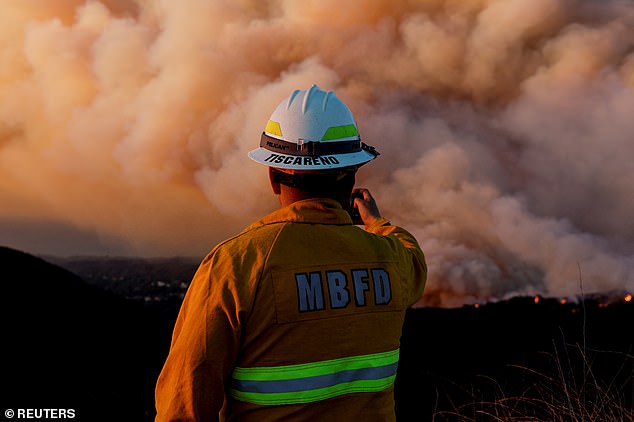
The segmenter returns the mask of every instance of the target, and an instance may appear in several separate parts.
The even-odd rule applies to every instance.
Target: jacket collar
[[[351,218],[338,201],[332,199],[322,198],[316,198],[296,202],[286,207],[281,208],[271,213],[249,226],[246,231],[263,225],[288,222],[300,223],[317,224],[348,225],[352,224]]]

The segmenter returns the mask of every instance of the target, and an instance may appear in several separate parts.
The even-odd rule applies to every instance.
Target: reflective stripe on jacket
[[[396,374],[399,354],[398,349],[389,352],[343,358],[304,364],[271,367],[235,368],[232,375],[233,382],[229,392],[230,396],[238,400],[263,405],[282,405],[314,402],[354,392],[374,392],[386,389],[393,385]]]
[[[380,218],[365,230],[353,225],[347,212],[334,200],[316,199],[298,202],[274,212],[218,246],[202,262],[185,297],[174,330],[170,352],[158,381],[156,391],[157,421],[180,420],[238,420],[242,421],[293,420],[394,420],[393,384],[398,361],[399,342],[405,310],[421,297],[427,272],[423,253],[412,235]]]

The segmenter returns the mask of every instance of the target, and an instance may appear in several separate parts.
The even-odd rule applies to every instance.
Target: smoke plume
[[[313,83],[335,92],[352,109],[365,142],[376,147],[383,155],[360,170],[359,183],[372,189],[384,214],[416,235],[429,259],[430,275],[425,302],[448,306],[521,294],[576,295],[582,282],[585,291],[634,290],[634,149],[634,2],[627,0],[570,0],[394,1],[192,0],[185,3],[160,0],[55,0],[46,2],[11,0],[0,2],[0,227],[38,227],[44,237],[49,222],[61,248],[44,252],[72,251],[67,242],[89,237],[96,251],[142,255],[203,255],[216,243],[278,206],[263,168],[247,159],[274,107],[294,89],[306,89]],[[59,227],[68,227],[72,235],[65,239]]]

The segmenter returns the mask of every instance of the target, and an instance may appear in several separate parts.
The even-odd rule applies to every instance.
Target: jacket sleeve
[[[157,415],[155,421],[215,421],[219,419],[219,413],[223,405],[226,386],[235,362],[240,343],[242,310],[241,305],[243,294],[237,290],[236,275],[230,258],[223,258],[220,253],[212,251],[199,268],[194,277],[185,297],[175,325],[169,354],[157,382],[155,393]]]
[[[381,217],[372,222],[366,229],[369,232],[380,235],[395,238],[405,248],[401,248],[401,254],[408,282],[409,306],[413,305],[421,299],[428,275],[426,260],[423,252],[414,236],[404,229],[400,227],[392,225],[387,219]]]

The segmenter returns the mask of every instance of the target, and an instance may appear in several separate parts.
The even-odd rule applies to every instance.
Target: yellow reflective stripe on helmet
[[[348,125],[329,127],[321,139],[322,141],[340,139],[349,137],[358,136],[358,132],[357,127],[353,124],[348,124]]]
[[[281,128],[279,123],[271,120],[268,120],[267,124],[265,128],[265,132],[266,132],[273,135],[282,136],[282,133]]]
[[[387,352],[337,359],[305,364],[269,367],[235,368],[232,377],[232,384],[229,390],[230,395],[235,399],[261,405],[274,405],[304,403],[312,402],[354,392],[373,392],[385,390],[393,385],[398,365],[399,349]]]

